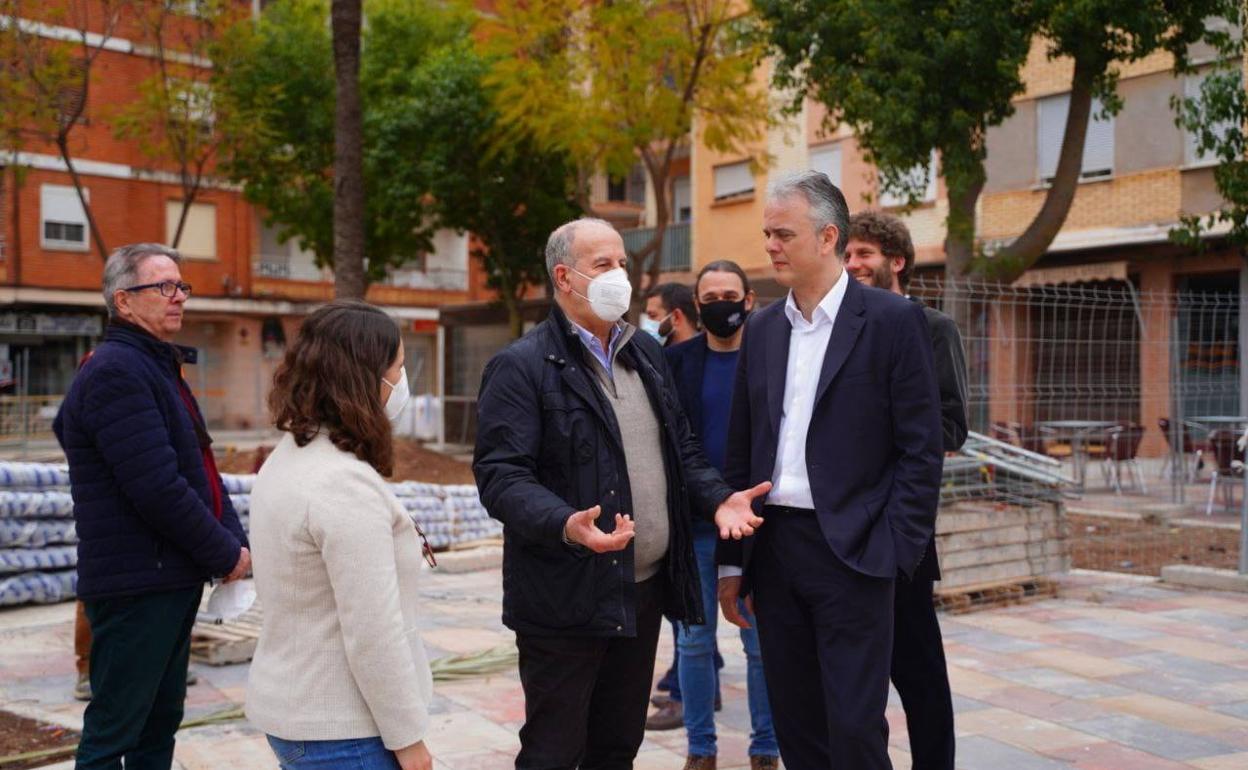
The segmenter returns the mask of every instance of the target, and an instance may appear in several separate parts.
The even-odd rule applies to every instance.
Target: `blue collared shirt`
[[[622,332],[622,328],[620,324],[613,325],[608,344],[608,348],[604,350],[600,340],[597,336],[569,319],[569,323],[573,326],[582,342],[589,351],[602,366],[613,381],[613,373],[612,362],[619,337]]]

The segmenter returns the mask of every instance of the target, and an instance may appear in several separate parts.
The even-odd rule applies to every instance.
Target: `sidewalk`
[[[1064,580],[1062,597],[1022,606],[942,618],[957,712],[958,766],[970,770],[1164,770],[1171,767],[1222,770],[1248,767],[1248,603],[1239,595],[1180,591],[1146,580],[1079,573]],[[83,706],[68,698],[73,681],[72,604],[0,611],[0,708],[79,727]],[[512,767],[524,706],[517,676],[513,673],[485,679],[437,684],[430,746],[439,767],[449,770],[499,770]],[[492,570],[477,573],[427,575],[423,583],[425,639],[432,656],[481,650],[512,639],[499,622],[500,576]],[[180,735],[176,758],[186,770],[277,768],[262,736],[242,722],[190,730]],[[744,690],[745,665],[732,629],[721,626],[724,710],[718,715],[720,767],[745,767],[749,722]],[[201,683],[189,691],[188,716],[206,715],[243,700],[247,667],[198,668]],[[684,760],[684,733],[649,733],[635,767],[679,770]],[[899,770],[910,767],[902,710],[894,695],[889,711],[893,760]],[[665,630],[656,676],[665,670],[672,646]]]

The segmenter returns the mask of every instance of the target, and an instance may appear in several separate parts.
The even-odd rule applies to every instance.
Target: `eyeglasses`
[[[413,519],[413,522],[416,532],[422,541],[422,555],[427,564],[432,568],[437,568],[437,561],[432,548],[425,534],[418,524]]]
[[[189,283],[170,281],[161,281],[161,282],[138,285],[123,289],[123,291],[130,292],[134,292],[154,288],[159,289],[161,295],[166,298],[174,298],[179,290],[188,298],[192,292],[192,287]]]

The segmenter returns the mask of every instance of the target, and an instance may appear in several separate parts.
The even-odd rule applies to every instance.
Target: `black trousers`
[[[90,656],[90,678],[93,697],[86,710],[82,737],[77,752],[76,770],[121,770],[123,756],[126,770],[169,770],[173,761],[174,737],[183,717],[191,631],[202,594],[202,585],[189,589],[134,596],[83,601],[93,638]]]
[[[873,770],[892,768],[887,753],[888,725],[885,717],[891,656],[894,580],[864,576],[842,563],[826,543],[814,513],[769,507],[764,514],[768,522],[758,533],[751,564],[754,601],[765,674],[781,756],[787,770]]]
[[[914,770],[953,770],[955,757],[954,716],[942,637],[933,601],[933,581],[924,579],[911,581],[899,578],[896,582],[894,613],[894,639],[892,661],[892,680],[901,698],[906,718]]]
[[[526,721],[520,732],[521,749],[514,764],[518,770],[553,770],[578,767],[588,770],[625,770],[631,767],[643,739],[662,611],[664,578],[659,576],[637,584],[636,637],[625,638],[517,635],[520,677],[525,697]]]

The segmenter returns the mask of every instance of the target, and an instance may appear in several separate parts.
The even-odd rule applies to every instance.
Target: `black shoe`
[[[681,702],[671,701],[663,706],[646,720],[645,729],[657,731],[673,730],[684,726],[683,717],[683,706]]]

